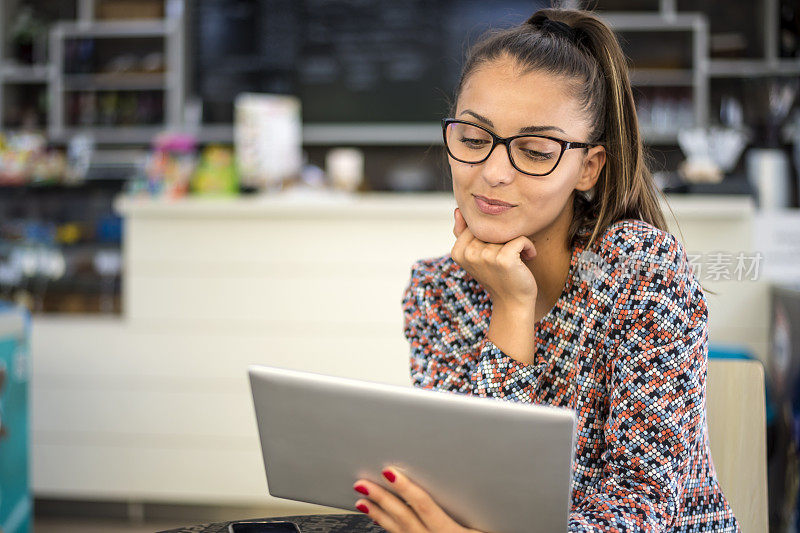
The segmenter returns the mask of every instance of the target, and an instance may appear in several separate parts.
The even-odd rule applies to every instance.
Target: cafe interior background
[[[467,45],[488,28],[517,25],[545,1],[185,0],[0,0],[0,527],[5,531],[102,531],[130,531],[246,517],[337,511],[268,496],[246,373],[246,365],[258,363],[408,386],[408,348],[402,333],[401,295],[415,260],[442,255],[452,248],[452,191],[445,167],[440,129]],[[797,530],[800,340],[800,105],[800,4],[795,0],[598,0],[592,5],[616,30],[629,57],[639,119],[657,181],[670,202],[670,228],[683,242],[695,273],[710,291],[710,357],[759,360],[765,369],[766,445],[770,531]]]

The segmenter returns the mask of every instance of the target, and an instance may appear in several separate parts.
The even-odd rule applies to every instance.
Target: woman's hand
[[[464,528],[447,515],[426,492],[412,482],[396,468],[389,467],[383,470],[384,477],[388,480],[397,495],[377,484],[360,478],[353,486],[354,490],[368,497],[356,500],[356,507],[369,516],[378,524],[391,533],[482,533],[476,530]]]
[[[454,212],[455,222],[453,232],[457,239],[451,251],[451,258],[480,283],[489,294],[494,305],[510,308],[534,308],[538,292],[536,281],[530,269],[522,262],[533,259],[536,255],[536,250],[532,242],[524,236],[519,236],[504,244],[487,243],[476,238],[469,229],[459,209],[457,207]]]

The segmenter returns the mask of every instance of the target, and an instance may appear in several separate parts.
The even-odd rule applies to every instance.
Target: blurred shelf
[[[47,244],[33,243],[0,238],[0,251],[4,251],[15,248],[24,248],[28,247],[33,248],[57,248],[62,252],[68,254],[76,254],[90,252],[94,252],[101,250],[119,251],[121,248],[121,243],[115,242],[85,241],[67,244],[58,242]]]
[[[706,27],[707,23],[705,15],[698,13],[676,13],[672,14],[628,12],[600,12],[602,19],[608,22],[615,31],[693,31],[697,29]]]
[[[204,143],[213,143],[232,144],[234,135],[233,130],[233,126],[229,124],[203,124],[201,127],[199,132],[194,132],[199,142]]]
[[[119,125],[121,126],[69,126],[60,131],[51,132],[49,136],[52,141],[57,142],[67,142],[73,137],[77,135],[87,135],[92,137],[97,144],[138,144],[149,145],[157,134],[165,130],[166,127],[162,125],[153,125],[131,126]]]
[[[303,143],[307,145],[330,145],[353,144],[382,145],[417,145],[438,144],[442,143],[442,132],[440,123],[410,123],[372,124],[368,123],[356,124],[312,124],[305,124],[302,131]]]
[[[15,65],[9,64],[3,65],[0,69],[0,79],[5,83],[18,83],[22,84],[43,83],[48,83],[51,69],[49,65]]]
[[[76,135],[87,134],[98,144],[136,145],[148,146],[159,132],[169,129],[174,130],[180,126],[184,94],[183,50],[182,16],[175,15],[163,19],[141,20],[101,20],[83,19],[75,21],[62,21],[52,25],[49,37],[49,56],[54,70],[53,79],[49,86],[49,96],[51,111],[48,115],[48,134],[52,142],[65,143]],[[150,38],[157,39],[164,58],[163,72],[66,72],[68,40],[82,38],[128,39],[127,47],[138,47],[143,43],[135,38]],[[72,103],[64,95],[78,96],[82,92],[94,93],[106,91],[156,91],[153,97],[161,100],[160,109],[135,117],[139,122],[118,123],[111,117],[105,120],[94,117],[86,124],[77,122],[67,111]],[[78,107],[84,108],[88,105],[77,99]]]
[[[384,145],[391,146],[418,146],[443,145],[441,123],[408,123],[404,124],[392,123],[323,124],[315,123],[304,124],[302,128],[302,141],[304,146]],[[203,125],[197,136],[200,143],[234,143],[234,130],[233,125],[219,125]],[[671,144],[677,142],[677,130],[661,131],[640,124],[642,135],[645,142],[652,144]],[[98,139],[99,143],[105,139]]]
[[[162,73],[109,73],[87,74],[66,74],[63,79],[63,90],[70,91],[115,90],[165,90],[166,76]]]
[[[171,24],[164,20],[133,20],[131,21],[92,21],[70,22],[59,22],[53,26],[53,32],[60,37],[131,38],[129,37],[164,37],[171,31]]]
[[[690,87],[696,83],[694,71],[687,69],[631,69],[630,76],[632,85],[645,86],[681,86]]]
[[[309,146],[377,145],[406,146],[442,144],[442,132],[440,122],[424,122],[420,123],[332,123],[328,124],[312,123],[302,124],[302,141],[304,145]],[[234,126],[227,124],[217,124],[215,125],[203,125],[197,136],[199,142],[206,143],[232,143],[234,139]]]
[[[33,183],[9,185],[0,185],[0,195],[7,196],[14,194],[26,194],[67,193],[73,191],[84,192],[87,190],[119,190],[122,186],[122,179],[114,177],[115,178],[99,178],[89,179],[76,183]]]
[[[710,60],[708,74],[712,77],[745,77],[788,76],[796,76],[800,75],[800,60],[779,60],[775,61],[759,60],[736,59],[726,60],[716,59]]]

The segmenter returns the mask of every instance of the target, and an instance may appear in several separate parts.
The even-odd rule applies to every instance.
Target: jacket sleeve
[[[436,270],[419,261],[411,268],[411,278],[403,296],[404,333],[410,344],[410,373],[412,383],[415,387],[531,403],[536,383],[531,365],[521,363],[504,353],[475,326],[477,317],[472,312],[464,314],[466,295],[452,291],[443,283]]]
[[[607,417],[604,425],[605,447],[602,457],[604,468],[599,487],[574,504],[569,523],[569,532],[668,531],[675,527],[682,493],[689,473],[693,450],[702,449],[705,418],[705,385],[707,354],[707,307],[701,288],[691,273],[681,245],[669,233],[653,232],[644,239],[626,260],[628,269],[621,274],[621,286],[605,346],[607,386],[609,398]]]

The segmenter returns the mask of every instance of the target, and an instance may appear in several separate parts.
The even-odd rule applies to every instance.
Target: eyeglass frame
[[[454,159],[460,162],[470,164],[479,164],[485,162],[491,155],[495,147],[499,144],[505,145],[508,157],[511,164],[516,170],[526,175],[535,176],[546,176],[553,172],[556,168],[567,149],[576,148],[587,148],[595,146],[601,146],[603,143],[590,143],[567,141],[554,137],[545,135],[529,134],[521,134],[508,137],[500,137],[484,126],[469,121],[453,118],[442,118],[442,126],[443,140],[447,153]],[[521,137],[534,137],[543,138],[557,142],[562,147],[559,156],[551,170],[545,173],[539,174],[532,173],[521,170],[515,163],[511,154],[510,143],[514,140]],[[493,139],[492,145],[487,155],[479,161],[465,161],[458,158],[453,155],[447,143],[447,127],[453,123],[461,123],[476,127],[488,133]]]

